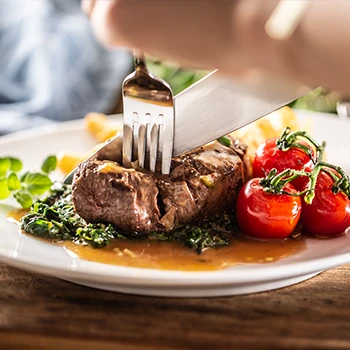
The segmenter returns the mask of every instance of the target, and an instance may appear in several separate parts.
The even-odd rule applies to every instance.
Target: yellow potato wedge
[[[84,119],[86,129],[94,136],[95,136],[103,130],[109,122],[108,118],[105,114],[92,112],[86,115]]]
[[[85,159],[85,154],[83,153],[68,151],[62,151],[57,154],[57,168],[65,175],[70,173],[79,163],[80,162]]]
[[[121,131],[121,130],[112,126],[108,126],[108,124],[105,128],[98,133],[96,135],[96,140],[99,142],[104,142],[115,136],[117,136],[115,135]]]
[[[285,127],[289,126],[293,130],[299,130],[299,124],[296,116],[294,112],[290,107],[284,107],[234,132],[233,135],[241,140],[248,145],[248,149],[247,154],[252,158],[260,144],[264,143],[268,138],[279,137]]]

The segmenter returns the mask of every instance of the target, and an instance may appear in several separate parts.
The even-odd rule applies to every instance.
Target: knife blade
[[[174,156],[187,152],[212,141],[220,137],[236,130],[280,108],[305,94],[305,89],[301,90],[299,86],[276,80],[258,80],[246,81],[221,78],[218,71],[214,71],[176,96],[175,101],[175,123],[174,146]]]
[[[173,156],[176,156],[199,147],[250,123],[293,101],[305,93],[305,88],[302,92],[299,86],[289,84],[276,80],[269,80],[239,81],[220,77],[216,69],[175,97],[175,126]],[[107,159],[121,162],[122,140],[122,132],[103,145],[85,160],[97,159]],[[75,169],[64,180],[64,184],[71,184]]]

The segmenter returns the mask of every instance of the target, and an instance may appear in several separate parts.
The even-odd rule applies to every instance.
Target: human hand
[[[277,60],[272,45],[267,49],[265,44],[268,38],[263,29],[265,19],[272,11],[278,0],[271,0],[263,4],[258,1],[244,1],[240,0],[230,1],[206,0],[141,0],[85,0],[82,4],[84,10],[90,18],[96,35],[106,46],[111,47],[123,46],[140,49],[161,58],[166,58],[188,66],[212,69],[217,68],[235,75],[244,73],[260,65],[272,66],[282,71],[284,67]]]
[[[90,17],[96,36],[106,45],[110,47],[124,46],[141,50],[161,58],[170,59],[186,66],[210,69],[219,68],[223,73],[236,76],[256,70],[264,71],[271,75],[299,80],[311,86],[323,85],[338,91],[350,94],[349,84],[350,72],[348,65],[350,58],[350,46],[345,44],[350,34],[350,1],[339,0],[334,7],[334,0],[310,1],[310,5],[294,35],[288,40],[280,41],[270,38],[263,27],[279,1],[275,0],[137,0],[83,0],[83,8]]]

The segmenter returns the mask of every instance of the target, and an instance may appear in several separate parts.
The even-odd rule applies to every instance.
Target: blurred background
[[[122,112],[121,89],[123,80],[133,69],[132,55],[124,49],[107,50],[94,37],[89,20],[81,10],[80,0],[0,0],[0,135],[61,121],[83,118],[89,112],[112,114]],[[200,79],[206,72],[191,70],[153,58],[148,62],[150,71],[168,82],[175,95]],[[320,88],[294,102],[291,107],[331,113],[335,113],[340,96],[331,91]]]
[[[149,60],[148,64],[150,71],[157,76],[162,78],[168,82],[172,88],[175,95],[184,89],[188,87],[201,78],[206,74],[205,72],[190,70],[175,65],[167,62],[155,60]],[[336,93],[324,88],[319,88],[294,102],[289,106],[294,108],[311,110],[319,112],[330,113],[336,113],[337,104],[340,100],[340,96]]]

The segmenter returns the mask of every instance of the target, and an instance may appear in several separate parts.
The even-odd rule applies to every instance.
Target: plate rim
[[[84,261],[84,266],[80,266],[76,269],[59,267],[49,264],[35,263],[25,256],[15,257],[15,251],[4,250],[0,246],[0,261],[28,270],[61,277],[67,276],[74,279],[82,279],[86,281],[96,281],[96,276],[106,281],[105,277],[112,283],[123,285],[136,286],[146,285],[155,286],[194,286],[240,284],[274,280],[314,273],[341,265],[350,263],[350,252],[302,261],[292,261],[286,265],[260,264],[248,264],[215,271],[180,271],[130,267],[93,262],[77,258],[70,259]],[[53,124],[0,137],[0,146],[9,143],[25,138],[35,138],[43,134],[60,133],[67,131],[82,130],[83,120],[75,120],[66,122]],[[326,114],[321,118],[334,121],[334,117]],[[255,276],[247,276],[247,269],[241,266],[249,266],[248,270]],[[42,242],[53,247],[52,243]],[[314,112],[305,112],[311,116]],[[117,115],[118,119],[122,115]]]

